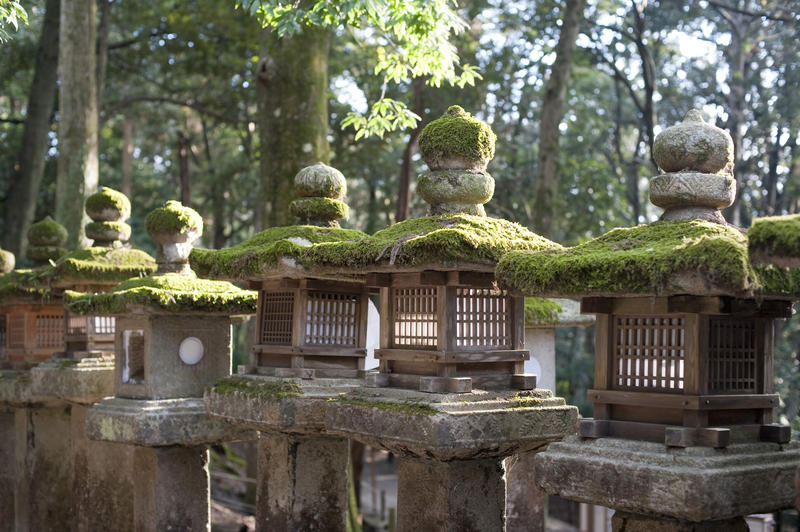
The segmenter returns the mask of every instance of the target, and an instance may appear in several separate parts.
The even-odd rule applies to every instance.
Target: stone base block
[[[505,532],[545,532],[545,519],[547,512],[547,494],[536,485],[534,469],[534,458],[536,453],[528,452],[509,456],[504,460],[505,478],[505,491],[506,503],[505,510]]]
[[[87,418],[87,434],[90,439],[133,444],[153,447],[175,445],[193,445],[208,444],[224,441],[248,440],[256,437],[253,433],[208,415],[202,399],[194,398],[155,400],[128,399],[114,397],[103,400],[90,409]]]
[[[113,356],[93,358],[84,358],[80,360],[62,359],[51,359],[40,364],[30,370],[32,394],[46,396],[53,396],[72,403],[85,404],[89,405],[114,395],[114,361]]]
[[[398,532],[427,531],[443,531],[452,532],[471,531],[500,532],[504,531],[505,491],[501,461],[494,459],[455,461],[447,463],[406,458],[399,458],[398,477],[398,504],[397,527]]]
[[[701,522],[701,523],[627,513],[623,512],[616,512],[612,517],[612,532],[748,532],[749,528],[744,518],[740,517],[722,520]]]
[[[693,522],[722,520],[755,513],[765,513],[794,505],[794,473],[800,458],[800,442],[792,442],[788,444],[766,443],[734,444],[724,449],[701,447],[667,448],[663,444],[610,438],[583,441],[574,437],[553,444],[535,458],[535,472],[538,483],[546,492],[577,501],[609,507],[616,510],[640,514],[653,514]]]

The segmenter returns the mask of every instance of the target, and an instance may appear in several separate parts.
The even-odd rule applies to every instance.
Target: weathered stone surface
[[[72,489],[75,499],[75,514],[73,532],[94,532],[100,530],[112,530],[122,532],[133,532],[134,491],[133,446],[107,442],[89,440],[86,435],[86,423],[87,407],[74,405],[71,409],[71,436],[73,471]]]
[[[725,449],[693,447],[683,449],[667,448],[663,444],[608,438],[583,441],[575,437],[554,444],[535,457],[535,473],[539,484],[546,492],[582,502],[601,505],[632,513],[653,514],[696,522],[720,520],[755,513],[764,513],[794,505],[794,472],[800,457],[800,442],[783,445],[770,443],[734,444]]]
[[[665,209],[690,206],[717,209],[722,209],[731,205],[735,199],[736,191],[736,182],[731,175],[705,174],[693,172],[663,174],[650,179],[650,201],[655,205]]]
[[[344,531],[347,512],[347,470],[349,455],[349,443],[347,439],[334,437],[299,435],[264,435],[258,441],[258,459],[256,525],[258,530],[278,530],[290,532]]]
[[[323,197],[338,200],[345,196],[347,188],[345,176],[337,169],[320,162],[302,169],[296,174],[294,181],[294,190],[297,195],[303,197]]]
[[[114,359],[112,354],[106,356],[86,358],[79,361],[74,360],[53,358],[38,365],[30,370],[32,393],[43,396],[53,396],[71,403],[90,405],[95,403],[106,397],[114,396]]]
[[[722,520],[698,523],[652,516],[647,516],[622,512],[616,512],[612,517],[612,532],[748,532],[749,528],[744,518],[740,517]]]
[[[14,494],[15,484],[15,458],[14,447],[15,437],[14,433],[15,421],[15,415],[12,409],[6,411],[0,410],[0,523],[6,523],[10,529],[10,524],[14,523],[14,508],[15,498]]]
[[[506,500],[505,513],[505,532],[544,532],[547,509],[547,497],[544,491],[535,483],[534,458],[536,453],[527,452],[513,455],[504,459],[505,478],[505,496]]]
[[[431,531],[464,532],[502,532],[504,528],[504,494],[503,471],[499,459],[456,461],[446,463],[400,457],[398,472],[398,505],[397,528],[398,532]]]
[[[14,254],[6,250],[0,249],[0,274],[5,274],[10,272],[14,270],[15,266],[15,258]]]
[[[210,487],[208,465],[208,450],[203,447],[174,447],[158,448],[136,447],[134,451],[134,469],[136,473],[136,480],[134,488],[134,529],[138,532],[185,531],[210,531]]]
[[[344,435],[373,446],[389,450],[397,454],[446,461],[452,460],[502,457],[518,452],[540,449],[548,443],[559,440],[577,431],[577,408],[566,405],[562,398],[553,398],[547,390],[534,390],[525,403],[514,401],[514,392],[491,391],[474,391],[468,394],[433,394],[403,389],[381,388],[360,390],[342,397],[328,405],[326,425],[328,431]]]
[[[158,273],[167,273],[172,272],[190,274],[191,270],[188,264],[188,258],[194,243],[202,234],[203,228],[203,221],[197,212],[190,208],[183,206],[179,201],[167,201],[163,207],[155,209],[148,214],[145,221],[147,231],[151,238],[157,245],[157,255]]]
[[[157,400],[128,399],[113,397],[105,399],[90,409],[87,418],[87,434],[90,439],[149,446],[192,445],[249,439],[254,437],[253,433],[233,426],[220,419],[208,416],[201,398],[192,398]]]
[[[734,146],[731,136],[725,131],[705,122],[700,111],[691,109],[686,115],[683,122],[666,129],[656,137],[653,147],[653,156],[659,167],[666,172],[675,172],[683,170],[696,171],[707,173],[727,172],[731,174],[733,163],[733,154]]]
[[[481,204],[488,202],[492,197],[495,186],[495,180],[487,172],[469,172],[461,170],[441,170],[424,172],[418,178],[417,191],[428,204],[435,205],[442,203],[455,202]]]
[[[33,393],[31,386],[31,375],[29,370],[2,370],[0,373],[0,405],[23,408],[29,406],[38,406],[58,403],[52,398],[38,396]]]

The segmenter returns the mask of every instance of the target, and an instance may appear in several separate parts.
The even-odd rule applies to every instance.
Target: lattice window
[[[35,326],[36,336],[36,347],[41,348],[59,347],[63,345],[64,323],[63,315],[40,314],[36,316]]]
[[[669,392],[679,392],[684,386],[685,333],[683,317],[632,317],[614,316],[614,387],[618,389]]]
[[[708,391],[714,393],[758,393],[758,370],[757,366],[758,358],[756,337],[757,333],[755,320],[749,320],[722,318],[710,318],[709,323],[708,356],[707,368],[708,384]]]
[[[488,347],[507,348],[512,345],[511,326],[511,306],[505,292],[486,288],[458,288],[456,292],[456,346],[465,348],[474,347]]]
[[[69,314],[67,318],[67,334],[71,336],[80,335],[87,335],[87,326],[88,320],[86,316],[74,315]]]
[[[5,313],[0,316],[0,360],[7,358],[7,319]]]
[[[437,346],[438,332],[437,305],[437,288],[393,288],[392,295],[393,319],[394,323],[393,340],[393,347],[404,347],[408,348],[433,347]]]
[[[115,332],[115,317],[99,316],[91,316],[88,321],[90,334],[99,335],[113,335]]]
[[[294,292],[289,291],[281,292],[270,292],[262,291],[261,295],[262,299],[260,331],[260,343],[268,345],[291,345],[294,302]]]
[[[311,345],[324,345],[357,346],[360,332],[361,295],[357,294],[349,294],[315,291],[309,291],[307,295],[305,343]]]
[[[24,314],[12,314],[8,316],[8,347],[14,349],[20,349],[25,347],[25,334],[26,330],[25,326],[26,320]]]
[[[122,382],[132,384],[143,384],[145,376],[145,338],[144,331],[140,329],[122,331],[122,349],[123,353]]]

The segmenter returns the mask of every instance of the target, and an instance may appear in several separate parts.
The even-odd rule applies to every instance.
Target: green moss
[[[101,294],[88,294],[69,291],[65,291],[65,301],[70,311],[79,314],[90,314],[103,315],[127,313],[129,305],[140,305],[171,312],[198,312],[237,315],[256,313],[257,292],[240,289],[230,283],[222,281],[212,281],[179,274],[168,273],[149,277],[129,279],[115,287],[112,291]]]
[[[559,245],[533,233],[519,225],[502,219],[462,214],[450,214],[406,220],[360,239],[335,243],[323,243],[304,250],[302,261],[322,267],[355,270],[370,270],[381,264],[393,264],[398,266],[445,265],[455,265],[466,262],[493,265],[506,253],[512,250],[529,250],[562,249]]]
[[[100,221],[98,222],[90,222],[85,227],[86,236],[91,239],[99,241],[119,240],[123,242],[129,240],[131,233],[131,226],[123,222]]]
[[[23,299],[38,302],[44,302],[48,301],[53,297],[49,286],[42,276],[43,270],[19,269],[0,276],[0,302],[4,302],[16,299]]]
[[[411,415],[420,415],[431,416],[437,414],[439,411],[427,404],[419,402],[409,401],[398,402],[386,401],[369,400],[362,398],[340,395],[339,397],[330,399],[330,401],[351,405],[373,408]]]
[[[558,315],[563,310],[561,305],[557,302],[547,298],[525,298],[524,307],[525,321],[526,325],[554,325],[558,323]]]
[[[800,268],[787,268],[774,265],[755,264],[753,267],[756,272],[763,287],[763,291],[768,294],[778,296],[785,296],[794,299],[800,298]]]
[[[33,246],[63,246],[67,239],[68,235],[66,229],[60,224],[48,216],[42,220],[31,225],[28,231],[27,235],[29,243]]]
[[[506,407],[510,409],[527,408],[537,408],[541,406],[542,402],[541,398],[530,395],[530,393],[521,392],[516,394],[508,399],[510,404]]]
[[[260,398],[275,401],[290,397],[303,396],[301,388],[297,383],[289,381],[265,381],[240,377],[228,377],[217,382],[211,389],[214,392],[220,394],[238,394],[245,397]]]
[[[80,361],[78,360],[66,359],[61,361],[60,361],[58,365],[58,369],[67,369],[72,368],[78,365]]]
[[[319,220],[336,220],[349,217],[349,206],[344,202],[324,197],[310,197],[294,200],[290,205],[290,210],[291,214],[299,218],[303,222]]]
[[[131,209],[131,205],[129,199],[122,193],[108,187],[102,187],[97,192],[89,196],[85,202],[85,208],[87,213],[91,216],[94,214],[100,214],[104,211],[112,211],[108,214],[112,215],[114,210],[118,213],[113,217],[107,217],[107,221],[123,220],[130,217]]]
[[[310,244],[316,244],[324,242],[333,242],[366,237],[364,233],[358,231],[338,228],[324,228],[313,226],[287,226],[268,229],[259,233],[242,243],[230,248],[218,250],[193,249],[190,258],[191,267],[200,276],[209,278],[244,279],[266,272],[276,266],[281,257],[298,260],[306,247]]]
[[[73,251],[57,261],[55,267],[43,274],[55,284],[62,284],[76,282],[99,283],[118,283],[131,278],[154,273],[156,269],[155,260],[146,253],[137,249],[125,248],[92,247],[85,249]]]
[[[26,257],[34,262],[47,264],[48,262],[57,260],[67,254],[67,250],[65,248],[57,246],[31,246],[26,249]]]
[[[153,210],[146,216],[145,223],[146,229],[149,234],[170,233],[179,233],[193,231],[202,234],[203,222],[202,218],[195,210],[184,206],[179,201],[167,201],[164,206]]]
[[[749,247],[751,256],[758,255],[766,256],[793,257],[800,259],[800,214],[759,218],[755,219],[748,231]]]
[[[735,228],[698,220],[660,222],[629,228],[613,230],[602,236],[573,248],[535,253],[513,252],[503,257],[495,273],[502,286],[529,295],[581,295],[594,293],[607,294],[659,294],[676,289],[675,279],[690,274],[699,276],[720,291],[734,295],[760,288],[756,275],[749,263],[746,237]]]
[[[455,156],[464,158],[470,161],[487,161],[494,157],[496,137],[489,125],[475,118],[459,106],[451,106],[442,117],[431,122],[425,126],[419,136],[418,143],[422,157],[430,165],[437,166],[439,161]]]

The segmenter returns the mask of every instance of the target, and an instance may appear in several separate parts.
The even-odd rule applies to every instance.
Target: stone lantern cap
[[[62,247],[65,243],[68,236],[65,228],[49,216],[31,225],[27,234],[29,243],[26,254],[27,258],[33,261],[38,266],[45,266],[49,264],[49,261],[55,260],[67,253],[66,249]]]
[[[157,246],[157,255],[158,273],[189,273],[188,258],[192,248],[192,244],[202,235],[203,227],[203,220],[197,212],[190,208],[183,206],[179,201],[167,201],[164,206],[151,211],[145,219],[145,225],[148,233]]]
[[[98,191],[87,198],[85,202],[85,209],[87,214],[93,221],[86,225],[85,230],[87,237],[93,239],[95,246],[119,247],[130,238],[131,227],[123,221],[129,218],[131,211],[131,204],[126,195],[108,187],[101,187]]]
[[[299,197],[290,204],[290,212],[299,219],[301,224],[314,225],[324,227],[339,227],[338,219],[349,217],[349,207],[343,200],[346,193],[346,180],[343,174],[334,168],[320,162],[301,169],[295,177],[295,191]]]

